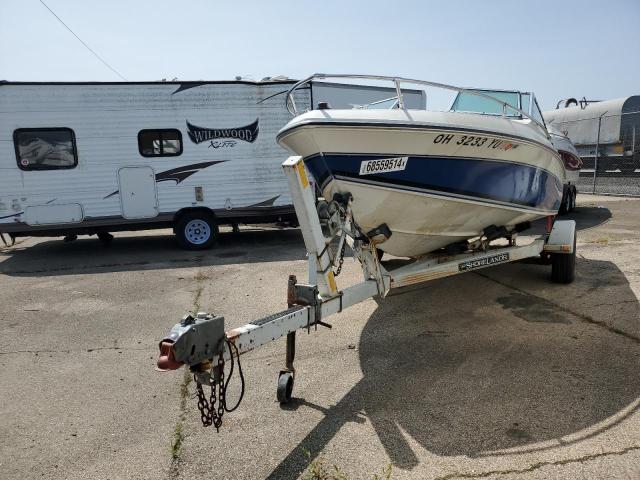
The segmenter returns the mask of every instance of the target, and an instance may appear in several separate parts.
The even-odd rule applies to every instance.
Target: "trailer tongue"
[[[221,427],[223,413],[235,410],[242,399],[244,384],[240,362],[240,355],[287,335],[285,367],[278,373],[277,398],[282,404],[291,401],[294,378],[295,339],[297,330],[316,331],[318,326],[331,327],[326,321],[328,317],[374,296],[384,297],[393,289],[500,264],[535,257],[548,260],[552,265],[552,280],[561,283],[570,283],[574,278],[575,255],[575,222],[571,220],[555,221],[548,232],[524,246],[516,246],[517,228],[509,231],[487,229],[482,236],[467,246],[471,250],[456,254],[439,254],[418,259],[392,270],[387,270],[380,262],[376,245],[386,240],[391,234],[384,224],[369,232],[362,232],[352,220],[351,195],[338,195],[328,203],[323,201],[317,204],[301,158],[293,155],[283,163],[309,259],[309,284],[298,283],[295,276],[289,276],[287,294],[288,309],[224,332],[224,317],[202,312],[184,317],[160,343],[160,355],[157,364],[159,370],[174,370],[184,365],[189,367],[194,376],[203,426]],[[339,272],[347,244],[362,267],[364,281],[340,290],[334,278]],[[234,407],[229,407],[226,402],[226,391],[234,371],[236,362],[243,391]],[[508,245],[495,247],[490,242],[499,238],[508,238]],[[205,396],[203,386],[210,387],[209,399]],[[225,380],[225,364],[231,364]]]

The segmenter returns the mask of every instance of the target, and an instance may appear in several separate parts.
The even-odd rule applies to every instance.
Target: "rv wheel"
[[[113,239],[115,237],[108,232],[99,232],[96,234],[98,239],[105,245],[109,245]]]
[[[204,212],[189,212],[183,215],[177,220],[175,228],[176,238],[181,247],[190,250],[200,250],[209,248],[214,242],[218,233],[217,226],[212,216]]]

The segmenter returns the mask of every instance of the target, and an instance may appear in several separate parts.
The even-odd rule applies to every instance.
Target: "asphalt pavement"
[[[225,316],[228,329],[285,308],[287,275],[306,276],[305,251],[299,231],[243,229],[240,233],[223,232],[219,246],[205,252],[179,251],[168,230],[118,234],[108,248],[89,236],[67,244],[58,239],[26,238],[13,247],[0,249],[0,454],[0,478],[105,479],[261,479],[297,479],[313,460],[340,467],[352,479],[369,479],[391,464],[393,479],[445,479],[640,478],[640,199],[582,196],[573,215],[578,224],[577,279],[571,286],[550,283],[550,267],[525,263],[496,266],[401,291],[385,299],[365,301],[332,318],[333,328],[298,334],[294,401],[283,409],[275,399],[276,377],[284,362],[284,339],[242,356],[247,393],[239,409],[226,415],[220,432],[200,426],[193,383],[183,370],[163,374],[154,370],[159,340],[186,311],[211,311]],[[361,272],[349,258],[338,283],[343,286],[360,280]],[[236,384],[228,392],[233,399],[238,393]]]

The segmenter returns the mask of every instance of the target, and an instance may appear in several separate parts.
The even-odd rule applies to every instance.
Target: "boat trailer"
[[[352,197],[348,194],[336,195],[330,202],[318,200],[300,156],[291,156],[283,164],[308,255],[309,269],[308,283],[299,283],[294,275],[288,278],[287,309],[225,332],[224,317],[202,312],[186,315],[160,343],[160,354],[157,364],[159,371],[174,370],[186,364],[194,375],[203,425],[221,427],[223,413],[235,410],[242,399],[244,384],[239,356],[286,335],[286,359],[277,381],[277,398],[282,405],[291,401],[295,375],[294,361],[297,330],[315,331],[320,326],[332,328],[325,320],[351,306],[376,296],[384,299],[391,290],[499,264],[534,258],[552,266],[552,279],[560,284],[573,282],[575,267],[575,221],[548,219],[547,232],[524,246],[516,246],[516,235],[529,225],[509,230],[494,227],[486,230],[479,238],[461,248],[423,257],[389,271],[380,261],[381,251],[376,248],[392,234],[384,224],[369,232],[362,232],[352,218],[351,207]],[[340,271],[347,244],[361,265],[364,281],[342,289],[338,288],[335,277]],[[235,406],[229,408],[226,403],[226,391],[236,363],[242,384],[242,392]],[[493,246],[491,241],[506,237],[509,245]],[[231,366],[225,381],[225,362],[230,362]],[[205,396],[203,386],[211,387],[209,398]]]

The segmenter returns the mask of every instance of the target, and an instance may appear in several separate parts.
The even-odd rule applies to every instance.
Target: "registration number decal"
[[[462,262],[458,265],[460,271],[464,271],[471,270],[488,266],[509,261],[509,253],[503,253],[495,255],[478,259],[473,259]]]
[[[361,161],[359,175],[367,175],[390,172],[405,170],[408,162],[408,157],[395,157],[382,159]]]
[[[481,147],[488,149],[496,149],[505,151],[517,148],[518,145],[504,140],[496,139],[491,139],[487,137],[467,135],[443,134],[439,134],[434,139],[433,144],[451,144],[461,146],[467,146],[480,148]]]

